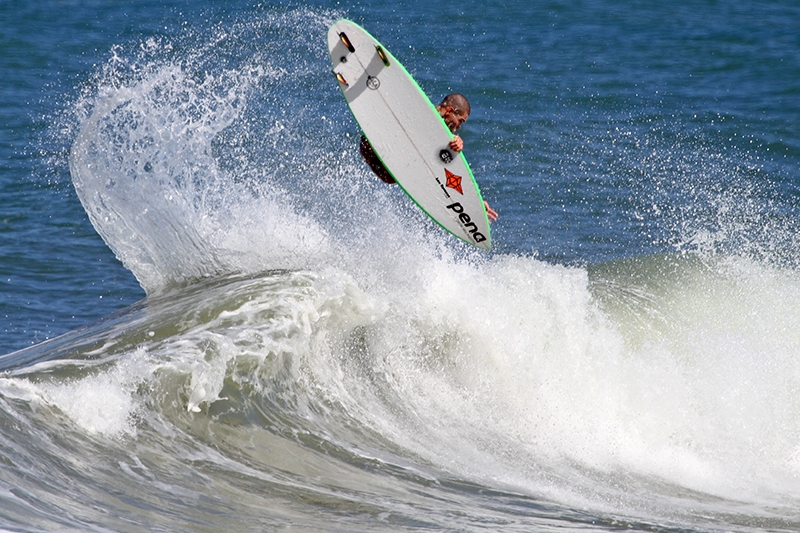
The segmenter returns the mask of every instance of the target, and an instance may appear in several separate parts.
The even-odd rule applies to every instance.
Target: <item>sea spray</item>
[[[283,158],[290,155],[280,146],[297,141],[293,128],[286,127],[300,117],[285,115],[303,97],[286,92],[286,83],[300,85],[308,75],[297,63],[289,70],[248,42],[243,50],[236,47],[257,31],[275,30],[294,17],[306,24],[320,24],[296,12],[264,21],[237,24],[234,28],[218,28],[207,34],[186,36],[178,43],[152,38],[131,53],[118,46],[95,79],[96,89],[85,94],[77,104],[78,131],[70,153],[70,170],[76,191],[98,233],[149,293],[169,285],[232,272],[247,272],[296,264],[298,257],[326,249],[326,230],[308,216],[299,214],[286,198],[295,164],[288,166]],[[293,146],[291,160],[299,156]]]

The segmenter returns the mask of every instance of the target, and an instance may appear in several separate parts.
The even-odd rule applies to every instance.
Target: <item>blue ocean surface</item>
[[[0,3],[0,531],[542,531],[785,532],[800,530],[800,52],[800,8],[795,1],[676,1],[384,2],[40,1]],[[465,153],[485,199],[499,212],[489,254],[470,247],[438,228],[399,189],[377,181],[358,155],[359,132],[331,72],[326,42],[327,27],[341,17],[363,25],[397,57],[434,102],[454,90],[468,96],[473,112],[461,131]]]

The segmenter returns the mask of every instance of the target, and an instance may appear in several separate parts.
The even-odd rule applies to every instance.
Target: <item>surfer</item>
[[[468,100],[462,94],[453,93],[446,96],[436,108],[442,118],[452,133],[456,132],[468,118],[470,113],[470,106]],[[375,153],[365,136],[361,135],[360,152],[365,161],[378,178],[388,184],[395,184],[396,182]],[[456,152],[462,152],[464,143],[460,136],[455,135],[448,146]],[[484,202],[487,214],[491,221],[497,220],[498,214],[490,207],[488,203]]]

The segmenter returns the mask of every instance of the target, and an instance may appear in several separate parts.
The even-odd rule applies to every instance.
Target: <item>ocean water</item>
[[[18,532],[116,531],[539,531],[781,532],[800,530],[800,13],[796,1],[581,1],[408,3],[145,1],[1,1],[0,22],[0,530]],[[397,189],[375,180],[358,155],[359,133],[331,73],[324,36],[330,23],[343,16],[363,25],[404,63],[433,101],[454,90],[468,95],[474,112],[460,134],[483,195],[498,212],[491,254],[469,248],[435,226]]]

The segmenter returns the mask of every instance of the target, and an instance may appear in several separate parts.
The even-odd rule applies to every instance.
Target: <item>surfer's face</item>
[[[462,110],[448,106],[440,108],[439,109],[440,114],[451,131],[454,132],[460,128],[467,119],[469,115]]]

